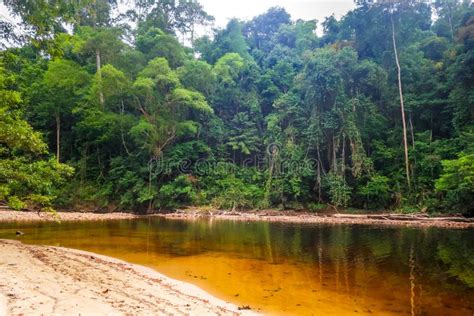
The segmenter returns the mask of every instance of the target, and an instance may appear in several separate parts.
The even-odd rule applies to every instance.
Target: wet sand
[[[93,253],[65,248],[46,246],[35,246],[23,244],[17,241],[0,240],[0,315],[19,315],[28,314],[49,315],[53,314],[98,315],[216,315],[227,315],[254,314],[250,311],[240,309],[236,306],[217,299],[196,286],[169,278],[151,269]]]

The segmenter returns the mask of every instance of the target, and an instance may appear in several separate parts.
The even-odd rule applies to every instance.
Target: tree
[[[257,49],[267,51],[271,50],[271,39],[278,31],[281,26],[290,24],[290,15],[286,12],[284,8],[276,7],[272,7],[264,14],[257,16],[247,23],[245,25],[243,29],[244,34],[250,43],[251,46]]]
[[[98,27],[92,28],[88,26],[78,27],[76,34],[78,38],[76,42],[75,50],[87,56],[94,56],[95,60],[97,81],[98,81],[98,87],[97,91],[100,105],[102,108],[105,104],[105,100],[103,92],[101,88],[102,72],[102,67],[105,60],[112,58],[113,55],[118,54],[124,46],[123,42],[120,40],[121,30],[117,28]]]
[[[41,134],[33,130],[31,126],[22,118],[21,107],[21,97],[19,93],[8,89],[8,85],[12,83],[13,78],[1,66],[0,71],[0,156],[0,203],[5,203],[14,209],[25,209],[29,207],[34,207],[46,211],[53,211],[51,207],[55,197],[53,192],[74,170],[68,166],[44,158],[47,153],[47,145],[43,142]]]
[[[137,109],[139,110],[142,116],[138,124],[132,128],[130,132],[139,146],[147,149],[149,153],[148,197],[142,201],[149,201],[149,209],[156,194],[152,187],[152,181],[154,176],[151,166],[160,159],[165,149],[179,138],[196,135],[198,130],[198,123],[192,118],[200,114],[212,114],[212,110],[201,93],[182,88],[177,75],[175,71],[171,70],[166,59],[159,57],[152,60],[139,75],[133,86]]]
[[[184,36],[189,33],[189,39],[192,44],[194,42],[195,30],[195,26],[203,26],[208,25],[214,21],[214,17],[211,16],[205,12],[202,6],[198,1],[194,0],[182,0],[177,7],[177,12],[176,23],[175,27]]]
[[[190,33],[190,38],[191,44],[194,40],[194,33],[196,25],[207,25],[215,19],[205,12],[199,2],[194,0],[167,0],[163,1],[143,0],[135,0],[136,7],[135,14],[139,23],[139,29],[146,30],[150,28],[158,28],[171,34],[177,31],[183,35],[183,39],[186,34]]]
[[[391,16],[392,32],[393,50],[394,52],[397,69],[398,86],[400,101],[400,108],[402,120],[403,139],[405,162],[405,168],[407,183],[410,191],[411,190],[411,186],[409,160],[408,148],[407,133],[407,127],[405,116],[405,110],[403,93],[402,86],[401,72],[401,68],[399,60],[395,34],[395,27],[393,19],[393,16]]]
[[[408,149],[407,128],[404,97],[402,82],[402,70],[399,59],[399,46],[397,42],[397,33],[395,26],[395,19],[404,21],[405,26],[398,33],[404,34],[404,32],[408,32],[408,27],[418,24],[421,29],[428,28],[431,24],[426,20],[429,19],[430,8],[428,5],[414,1],[402,1],[396,2],[378,1],[374,4],[367,1],[359,1],[359,10],[358,14],[365,14],[369,15],[374,19],[381,20],[386,19],[387,15],[390,19],[391,41],[397,74],[397,80],[402,126],[402,134],[405,162],[405,172],[408,188],[411,190],[410,162]],[[361,33],[365,32],[361,30]],[[371,14],[371,9],[373,9]]]
[[[60,59],[55,61],[50,62],[48,66],[48,70],[45,74],[44,79],[44,83],[51,93],[46,101],[39,106],[46,115],[53,115],[55,120],[56,128],[56,159],[59,164],[61,152],[60,148],[61,138],[61,117],[71,114],[72,109],[79,99],[84,96],[86,90],[90,79],[89,74],[78,65],[71,61],[63,60]]]
[[[156,28],[150,28],[142,35],[138,35],[136,41],[136,45],[139,50],[144,53],[148,60],[158,57],[163,57],[168,60],[172,68],[176,68],[183,65],[186,58],[186,55],[183,47],[179,43],[176,38],[169,34],[167,34],[161,30]]]
[[[245,59],[250,59],[249,48],[242,31],[243,23],[235,19],[231,19],[224,30],[218,30],[214,36],[215,38],[212,44],[205,39],[196,39],[196,45],[198,53],[204,54],[203,59],[212,64],[216,63],[217,60],[228,53],[234,53],[238,54]],[[211,44],[211,48],[206,46]]]
[[[209,98],[214,91],[216,79],[216,75],[212,70],[212,66],[202,61],[187,61],[183,66],[177,69],[178,74],[183,86],[189,89],[197,91]]]
[[[30,41],[36,46],[48,49],[54,34],[64,31],[64,25],[73,21],[78,8],[73,1],[51,1],[45,0],[33,1],[11,0],[7,0],[3,2],[12,15],[20,18],[21,22],[16,25],[6,22],[1,22],[4,26],[3,31],[4,36],[20,42]],[[20,27],[24,29],[26,34],[18,34],[14,33],[14,27]]]

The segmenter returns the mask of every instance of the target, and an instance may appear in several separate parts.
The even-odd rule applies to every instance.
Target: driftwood
[[[424,214],[405,215],[401,214],[366,214],[362,215],[354,214],[334,214],[330,216],[335,218],[350,219],[373,219],[388,220],[411,221],[436,221],[455,222],[459,222],[474,223],[474,218],[456,217],[429,217],[428,215]]]

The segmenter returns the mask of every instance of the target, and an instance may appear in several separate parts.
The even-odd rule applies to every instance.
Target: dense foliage
[[[22,117],[21,106],[21,96],[17,91],[11,90],[9,86],[14,85],[14,78],[1,67],[0,72],[0,188],[0,202],[18,210],[33,207],[39,210],[52,211],[51,206],[56,192],[55,188],[63,182],[65,177],[73,172],[72,168],[66,165],[57,163],[54,159],[48,159],[44,157],[47,153],[47,145],[42,139],[40,133],[36,132]]]
[[[111,205],[141,211],[190,205],[210,205],[223,208],[263,208],[268,207],[320,209],[326,206],[415,211],[474,213],[474,7],[470,1],[436,1],[430,4],[417,1],[384,2],[357,1],[356,8],[337,21],[333,16],[324,19],[322,37],[316,34],[317,21],[293,21],[284,9],[275,7],[249,21],[231,20],[225,29],[215,29],[213,34],[196,39],[194,29],[213,20],[196,1],[136,1],[126,13],[117,13],[117,2],[109,0],[57,1],[42,0],[31,2],[10,0],[5,2],[13,14],[21,18],[24,34],[18,35],[7,21],[1,24],[3,43],[15,43],[1,52],[2,64],[0,124],[0,199],[13,205],[22,199],[31,200],[38,194],[62,206],[86,202],[101,206]],[[75,169],[72,179],[58,191],[57,184],[70,170],[61,161]],[[43,134],[47,145],[55,157],[48,155],[39,133]]]

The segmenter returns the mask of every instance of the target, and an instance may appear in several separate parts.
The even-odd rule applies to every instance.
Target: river
[[[147,218],[149,219],[52,223],[0,223],[0,239],[19,239],[26,243],[61,246],[95,252],[151,267],[173,278],[193,283],[218,297],[241,306],[248,305],[253,309],[272,314],[317,315],[355,315],[366,314],[389,315],[474,315],[474,229],[409,228],[405,227],[393,228],[368,225],[331,225],[248,222],[203,219],[190,221]],[[15,236],[17,229],[25,232],[23,236]]]

